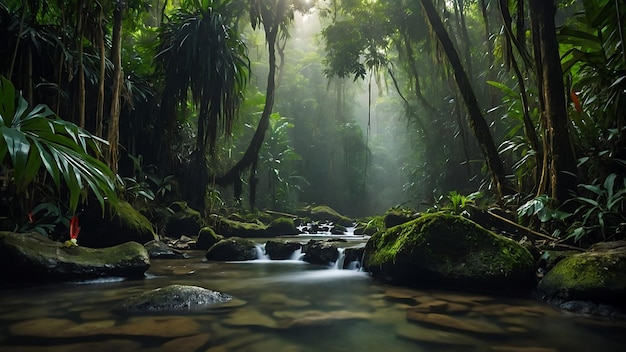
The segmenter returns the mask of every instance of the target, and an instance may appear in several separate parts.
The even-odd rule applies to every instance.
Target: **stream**
[[[577,316],[559,311],[541,302],[526,298],[396,287],[378,282],[362,271],[337,269],[334,265],[324,266],[308,264],[294,256],[291,260],[273,261],[266,258],[247,262],[206,262],[203,251],[190,251],[190,259],[152,259],[150,269],[143,280],[106,279],[84,282],[7,286],[0,287],[0,350],[5,351],[251,351],[503,351],[621,351],[626,340],[626,321],[605,318]],[[171,284],[195,285],[227,293],[235,297],[237,303],[199,312],[120,315],[111,312],[125,298]],[[342,246],[362,245],[366,239],[355,238]]]

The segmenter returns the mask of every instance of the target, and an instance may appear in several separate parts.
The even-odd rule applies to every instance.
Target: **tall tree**
[[[542,98],[542,117],[545,130],[544,143],[543,176],[538,190],[540,194],[550,193],[553,198],[561,202],[571,197],[571,192],[576,190],[578,173],[576,164],[577,160],[571,145],[569,129],[570,124],[567,113],[564,86],[554,18],[556,11],[556,5],[554,1],[536,0],[529,0],[532,25],[537,74],[540,94]]]
[[[165,86],[161,106],[161,120],[166,123],[170,132],[176,124],[177,111],[184,110],[191,92],[191,100],[198,110],[198,122],[195,148],[192,154],[186,179],[192,187],[186,187],[189,191],[187,195],[193,206],[203,209],[204,190],[209,180],[206,158],[207,152],[213,154],[219,130],[229,135],[249,72],[249,65],[246,46],[239,38],[236,23],[239,12],[236,3],[228,0],[192,0],[181,4],[185,7],[174,12],[169,21],[162,28],[160,36],[160,50],[157,59],[165,74]]]
[[[235,198],[239,198],[241,194],[241,174],[250,168],[250,206],[254,206],[257,181],[256,169],[259,152],[263,144],[274,102],[276,86],[276,46],[279,39],[284,40],[288,39],[288,27],[294,17],[294,10],[307,11],[314,5],[306,1],[290,0],[247,0],[252,25],[253,29],[262,26],[265,34],[266,43],[268,47],[269,63],[269,70],[267,79],[266,98],[262,114],[255,132],[243,156],[231,169],[222,176],[215,179],[215,183],[224,186],[234,184]]]
[[[117,0],[113,12],[113,32],[111,54],[111,60],[113,63],[113,75],[111,105],[108,123],[108,136],[109,148],[107,154],[107,162],[112,171],[116,174],[118,169],[119,147],[119,132],[121,104],[121,99],[122,79],[123,81],[121,56],[122,52],[122,31],[123,13],[125,4],[123,0]]]
[[[469,122],[480,147],[491,175],[498,198],[511,193],[512,191],[508,184],[503,164],[500,158],[488,125],[479,106],[468,76],[464,69],[458,54],[444,26],[432,1],[430,0],[420,0],[426,16],[442,47],[454,73],[455,79],[468,111]]]

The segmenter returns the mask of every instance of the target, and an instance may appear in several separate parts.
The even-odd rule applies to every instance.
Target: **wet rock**
[[[105,344],[98,342],[93,342],[71,343],[54,345],[40,346],[2,346],[2,352],[82,352],[86,351],[95,352],[126,351],[137,351],[141,349],[141,344],[137,342],[133,341],[117,339],[112,340],[108,339]]]
[[[353,222],[351,219],[346,216],[342,215],[330,207],[325,205],[319,206],[309,206],[305,207],[298,211],[298,215],[302,217],[308,218],[314,221],[328,221],[345,226],[352,226]]]
[[[215,233],[215,231],[210,227],[202,227],[198,233],[196,244],[196,249],[203,250],[207,250],[216,243],[223,239],[224,237]]]
[[[108,320],[91,322],[80,324],[74,322],[66,319],[50,318],[43,318],[24,321],[12,325],[9,329],[13,335],[49,338],[64,338],[105,335],[145,336],[166,337],[175,337],[186,336],[198,333],[199,326],[193,319],[185,317],[162,317],[154,318],[143,317],[139,318],[131,318],[126,323],[119,325],[115,325],[115,320]]]
[[[221,240],[212,246],[205,255],[208,260],[219,261],[244,261],[257,259],[256,244],[249,240],[236,237],[232,237]]]
[[[197,234],[202,226],[203,222],[200,212],[189,207],[186,202],[180,201],[171,203],[169,207],[174,213],[168,217],[165,227],[165,234],[170,237],[179,238],[183,235],[189,236],[193,236]]]
[[[593,315],[609,317],[619,317],[623,318],[626,317],[625,313],[613,306],[608,305],[604,304],[597,304],[593,302],[589,301],[568,301],[561,303],[558,307],[563,310],[576,314],[583,315]]]
[[[417,219],[376,234],[369,239],[365,248],[364,261],[364,268],[380,279],[402,284],[427,287],[459,288],[478,290],[512,290],[531,287],[536,282],[533,256],[519,244],[509,239],[486,230],[475,223],[462,217],[441,213],[424,215]]]
[[[11,281],[83,280],[111,276],[139,278],[143,276],[150,266],[149,254],[142,245],[136,242],[129,242],[112,247],[95,249],[81,246],[67,248],[61,243],[49,240],[37,233],[21,234],[6,232],[0,232],[0,279]]]
[[[271,317],[264,314],[257,310],[252,308],[246,309],[241,309],[234,312],[227,318],[222,321],[225,325],[229,326],[248,327],[254,327],[279,328],[279,324]]]
[[[186,253],[182,253],[169,247],[167,244],[161,241],[154,240],[149,242],[144,245],[149,254],[150,258],[169,259],[179,259],[188,258],[188,255]]]
[[[370,314],[363,312],[359,312],[339,310],[334,312],[311,311],[285,312],[274,312],[274,316],[283,319],[287,319],[283,326],[287,329],[320,326],[326,326],[341,322],[359,320],[366,320],[370,318]]]
[[[362,246],[360,247],[353,247],[345,248],[344,253],[345,258],[344,263],[343,269],[348,269],[351,264],[352,263],[357,262],[357,268],[360,268],[364,251],[365,248]]]
[[[118,312],[165,312],[196,311],[203,310],[211,307],[220,306],[232,300],[233,296],[219,292],[196,286],[174,285],[170,285],[165,287],[149,291],[137,296],[132,297],[125,300],[116,306],[114,310]]]
[[[294,252],[301,249],[302,245],[298,242],[292,241],[287,241],[271,240],[266,242],[265,248],[266,252],[272,260],[283,260],[290,259]]]
[[[567,301],[591,301],[598,304],[602,303],[622,307],[626,307],[624,299],[626,295],[626,247],[618,247],[604,250],[597,249],[593,251],[573,255],[562,260],[551,270],[547,273],[537,286],[537,292],[539,297],[557,305]]]
[[[481,346],[481,341],[472,337],[458,333],[432,329],[425,328],[414,324],[405,324],[407,325],[402,325],[396,328],[396,335],[399,337],[422,343],[425,343],[452,346]]]
[[[198,351],[203,346],[207,344],[210,340],[210,334],[206,333],[191,336],[178,338],[168,342],[159,347],[158,351],[165,352],[193,351]]]
[[[290,218],[282,217],[274,220],[268,225],[267,230],[268,234],[273,237],[274,236],[295,235],[299,233],[296,227],[294,221]]]
[[[279,307],[303,307],[307,306],[311,304],[309,301],[289,298],[287,295],[280,293],[267,293],[259,298],[259,302],[265,304],[263,305],[268,305],[274,308]]]
[[[412,321],[419,322],[441,327],[449,328],[472,333],[491,334],[505,334],[504,330],[498,326],[481,320],[473,319],[462,319],[442,314],[434,313],[423,313],[412,308],[407,310],[407,320]]]
[[[311,240],[303,246],[303,251],[305,254],[303,260],[313,264],[330,265],[338,259],[339,253],[336,246],[333,244],[328,242],[315,240]]]

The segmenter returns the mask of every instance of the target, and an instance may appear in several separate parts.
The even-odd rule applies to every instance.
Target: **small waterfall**
[[[300,247],[300,248],[294,251],[289,259],[289,260],[296,261],[301,261],[303,257],[302,247]]]
[[[339,253],[338,258],[334,264],[333,269],[335,269],[342,270],[344,265],[345,259],[345,248],[337,248],[338,252]]]
[[[257,260],[270,260],[269,254],[268,256],[266,253],[265,248],[265,244],[257,244],[255,245],[257,256]]]

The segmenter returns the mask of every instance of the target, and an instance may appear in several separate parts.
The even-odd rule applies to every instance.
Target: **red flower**
[[[70,226],[69,231],[70,229],[70,238],[76,240],[80,231],[79,222],[79,220],[77,216],[73,216],[70,221]]]
[[[570,97],[574,105],[576,110],[578,113],[582,113],[582,107],[577,93],[573,90],[571,90],[570,93]]]
[[[32,211],[27,214],[27,215],[29,223],[32,223],[30,224],[34,223],[34,216],[32,212]]]

